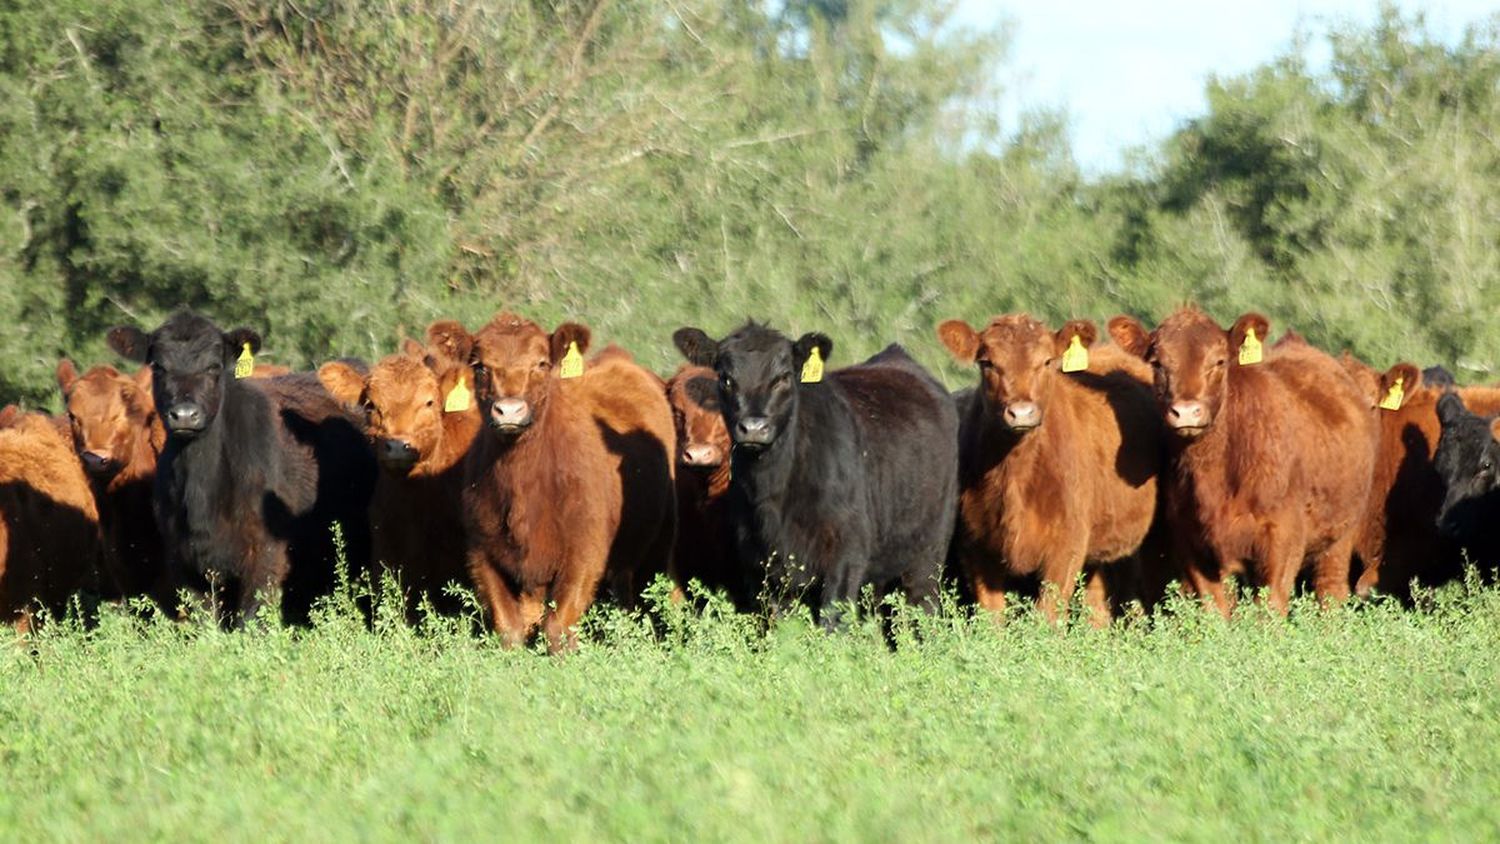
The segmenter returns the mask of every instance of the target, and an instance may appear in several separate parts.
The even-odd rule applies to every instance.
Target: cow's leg
[[[979,552],[964,553],[961,558],[962,568],[970,583],[976,602],[991,614],[996,621],[1002,620],[1006,607],[1005,581],[1001,574],[1001,562],[997,559],[990,558]]]
[[[1185,562],[1184,570],[1190,586],[1205,604],[1213,606],[1226,619],[1230,617],[1234,606],[1224,586],[1223,574],[1224,566],[1201,560],[1195,558]]]
[[[1086,546],[1084,542],[1078,542],[1043,564],[1038,607],[1051,623],[1057,623],[1065,614],[1085,562]]]
[[[554,583],[551,594],[554,607],[546,615],[543,626],[549,652],[555,654],[577,649],[576,625],[595,599],[603,573],[601,564],[596,564],[585,570],[583,566],[564,566],[562,573]]]
[[[517,598],[510,586],[490,562],[483,550],[469,552],[469,570],[479,598],[489,617],[491,626],[506,647],[512,647],[523,644],[527,630],[521,615]]]
[[[1084,599],[1089,612],[1090,622],[1096,628],[1107,627],[1112,619],[1112,613],[1110,603],[1110,591],[1108,587],[1106,569],[1103,565],[1095,565],[1088,570],[1086,577]]]
[[[1295,587],[1296,578],[1305,557],[1305,532],[1299,519],[1285,523],[1271,523],[1264,528],[1260,570],[1263,584],[1267,587],[1266,600],[1268,606],[1277,613],[1283,616],[1287,614],[1292,593]]]
[[[1350,596],[1349,579],[1353,542],[1353,533],[1336,540],[1315,559],[1314,570],[1314,588],[1316,593],[1325,604],[1344,601]]]

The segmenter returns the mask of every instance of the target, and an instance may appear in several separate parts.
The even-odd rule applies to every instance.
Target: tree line
[[[147,0],[17,0],[0,9],[0,314],[0,400],[57,408],[51,372],[59,355],[110,361],[102,331],[119,322],[153,323],[182,303],[263,330],[270,361],[300,368],[335,355],[378,357],[440,315],[478,324],[504,306],[548,324],[577,317],[662,372],[676,365],[665,330],[684,323],[725,329],[751,315],[834,335],[842,363],[899,339],[931,366],[947,365],[932,333],[939,320],[1027,309],[1047,321],[1126,312],[1152,320],[1189,299],[1226,318],[1254,307],[1328,348],[1346,347],[1380,367],[1400,358],[1455,367],[1462,380],[1491,380],[1500,361],[1500,335],[1483,329],[1500,292],[1500,19],[1477,22],[1451,44],[1389,6],[1372,26],[1338,26],[1293,40],[1283,55],[1245,75],[1210,81],[1207,108],[1120,173],[1088,177],[1074,161],[1059,116],[1033,113],[1012,127],[994,116],[1007,34],[957,27],[951,0],[199,0],[171,5]],[[1332,61],[1314,68],[1306,57],[1311,40],[1327,43]]]

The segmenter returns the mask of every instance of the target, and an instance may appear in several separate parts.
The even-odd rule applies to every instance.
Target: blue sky
[[[1010,129],[1022,111],[1034,108],[1061,109],[1068,115],[1074,154],[1085,169],[1095,173],[1121,168],[1125,149],[1155,141],[1204,108],[1203,86],[1212,75],[1238,75],[1287,50],[1298,27],[1315,34],[1342,20],[1368,24],[1379,15],[1376,0],[1256,0],[1230,3],[1211,0],[1110,0],[959,0],[958,19],[967,24],[989,27],[1002,20],[1011,23],[1011,51],[1002,69],[1001,115]],[[1460,37],[1465,26],[1500,10],[1497,0],[1435,0],[1431,2],[1398,4],[1403,10],[1423,9],[1431,32],[1444,39]]]

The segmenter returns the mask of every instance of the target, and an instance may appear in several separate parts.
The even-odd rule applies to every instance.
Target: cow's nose
[[[528,402],[520,398],[499,398],[492,404],[490,412],[491,425],[495,428],[513,430],[524,428],[532,422],[532,411]]]
[[[175,431],[195,431],[200,429],[204,426],[205,420],[202,408],[195,403],[185,402],[171,406],[166,415],[167,427]]]
[[[774,431],[770,418],[763,416],[750,416],[741,418],[736,424],[736,442],[748,445],[767,445],[772,439]]]
[[[400,438],[386,438],[381,443],[380,457],[384,461],[391,464],[409,464],[415,462],[418,457],[418,452],[409,442]]]
[[[716,446],[709,444],[694,443],[685,447],[683,453],[683,463],[688,466],[701,467],[714,467],[720,465],[723,459],[721,450]]]
[[[83,465],[86,471],[92,473],[103,473],[112,468],[114,462],[112,457],[107,453],[95,450],[87,450],[82,453],[81,457]]]
[[[1025,401],[1011,402],[1004,411],[1004,420],[1009,428],[1016,430],[1029,430],[1036,427],[1040,424],[1042,415],[1041,410],[1035,402]]]
[[[1175,429],[1195,429],[1205,427],[1210,419],[1206,406],[1201,401],[1179,401],[1171,404],[1167,416],[1168,425]]]

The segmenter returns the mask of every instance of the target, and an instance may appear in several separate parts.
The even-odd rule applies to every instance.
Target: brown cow
[[[1340,361],[1359,383],[1370,406],[1379,408],[1378,448],[1370,494],[1355,548],[1363,567],[1354,590],[1363,598],[1376,589],[1406,599],[1413,578],[1426,585],[1438,585],[1462,574],[1462,556],[1456,544],[1440,535],[1435,522],[1445,494],[1445,483],[1433,464],[1441,430],[1436,404],[1446,390],[1428,386],[1421,372],[1412,363],[1398,363],[1382,374],[1347,353]],[[1492,387],[1467,387],[1456,390],[1473,413],[1485,416],[1500,414],[1500,390]]]
[[[92,489],[100,517],[105,546],[106,597],[152,596],[164,607],[172,606],[162,563],[162,543],[152,509],[152,492],[157,460],[167,437],[152,403],[150,368],[142,368],[131,378],[108,366],[95,366],[80,376],[70,360],[62,359],[55,374],[63,395],[72,442]]]
[[[503,312],[472,337],[456,325],[429,335],[432,343],[472,362],[481,418],[486,423],[466,458],[463,503],[470,573],[495,629],[508,645],[523,642],[540,625],[552,653],[575,646],[575,626],[606,577],[618,598],[633,601],[639,571],[670,559],[675,538],[672,417],[659,379],[619,352],[603,355],[587,367],[581,360],[592,336],[585,326],[566,322],[549,334],[529,320]]]
[[[1164,497],[1165,517],[1189,585],[1228,615],[1233,605],[1223,585],[1228,575],[1247,574],[1255,585],[1267,587],[1269,606],[1284,614],[1299,572],[1311,559],[1315,590],[1326,599],[1347,597],[1351,554],[1371,482],[1374,459],[1375,417],[1358,385],[1335,359],[1301,342],[1264,347],[1269,322],[1259,314],[1244,314],[1227,332],[1196,308],[1175,311],[1149,336],[1138,322],[1125,316],[1110,320],[1109,331],[1122,347],[1145,358],[1153,367],[1157,397],[1168,429],[1169,469]]]
[[[473,381],[467,359],[455,360],[436,347],[430,350],[413,341],[405,342],[402,353],[386,357],[365,373],[341,360],[322,365],[317,374],[330,395],[365,414],[365,429],[381,469],[370,508],[373,562],[395,573],[408,595],[408,614],[413,613],[424,595],[440,613],[453,614],[462,610],[460,602],[444,588],[450,583],[467,584],[467,560],[460,498],[463,485],[463,461],[480,426],[480,416],[472,397]],[[439,322],[431,326],[433,331],[446,335],[455,324]]]
[[[1138,552],[1154,520],[1163,445],[1161,426],[1151,391],[1149,369],[1138,359],[1110,345],[1084,352],[1096,340],[1097,328],[1089,321],[1070,321],[1055,333],[1027,314],[996,316],[982,332],[957,319],[940,324],[937,335],[958,361],[979,366],[979,386],[960,421],[960,499],[955,551],[979,603],[996,613],[1003,611],[1006,591],[1040,578],[1042,610],[1053,620],[1069,599],[1079,574],[1086,573],[1086,601],[1098,625],[1134,594],[1139,568]],[[1064,373],[1060,364],[1066,350],[1076,342],[1075,354],[1087,355],[1086,369]]]
[[[12,420],[0,429],[0,613],[23,633],[33,625],[33,610],[39,606],[55,614],[64,611],[70,598],[79,592],[98,592],[102,545],[97,511],[92,492],[69,442],[57,421],[36,413],[0,412],[0,417]]]
[[[747,597],[734,561],[733,539],[729,524],[725,521],[730,473],[731,439],[721,411],[716,371],[708,367],[683,364],[667,383],[667,396],[673,414],[676,433],[678,535],[675,565],[682,583],[695,578],[711,589],[725,590],[741,605]]]

